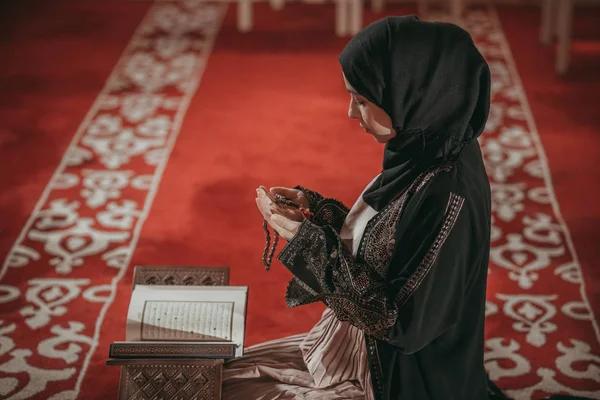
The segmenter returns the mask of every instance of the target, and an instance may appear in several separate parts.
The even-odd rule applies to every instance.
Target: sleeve
[[[295,189],[301,190],[309,201],[309,210],[314,214],[310,221],[321,227],[329,226],[339,233],[349,210],[342,202],[331,198],[325,198],[318,193],[305,188],[301,186],[296,186]]]
[[[348,321],[370,335],[399,347],[403,351],[409,353],[416,351],[434,339],[455,323],[459,317],[466,286],[469,244],[469,221],[466,213],[461,212],[464,201],[462,197],[448,192],[445,196],[433,196],[421,202],[419,209],[408,220],[401,218],[397,221],[396,234],[388,244],[394,247],[390,258],[387,279],[383,278],[371,265],[358,261],[331,227],[320,227],[308,221],[304,221],[298,233],[280,253],[279,260],[295,275],[288,285],[287,302],[290,307],[322,300],[333,311],[339,319]]]

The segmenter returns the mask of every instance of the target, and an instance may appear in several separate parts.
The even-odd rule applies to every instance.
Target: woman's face
[[[391,119],[385,111],[369,101],[358,93],[350,84],[344,75],[345,86],[351,97],[348,113],[350,118],[359,120],[361,127],[369,134],[373,136],[378,143],[386,143],[396,136],[396,132],[393,128]]]

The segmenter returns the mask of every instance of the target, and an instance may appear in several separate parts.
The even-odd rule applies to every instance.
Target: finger
[[[303,215],[295,209],[285,205],[274,202],[260,189],[264,188],[261,186],[257,191],[259,199],[266,198],[267,203],[270,207],[271,214],[279,214],[284,216],[287,218],[294,220],[299,220],[303,219]]]
[[[268,220],[271,218],[272,214],[268,205],[263,202],[262,200],[257,198],[256,201],[257,206],[259,210],[263,216],[264,219]]]
[[[309,204],[308,200],[304,194],[301,190],[282,187],[273,187],[269,189],[273,195],[278,194],[282,196],[291,200],[297,204],[303,206],[304,208],[308,208]]]
[[[268,219],[272,216],[270,215],[269,215],[268,211],[264,209],[262,204],[259,201],[259,199],[255,199],[257,207],[264,219]]]
[[[261,186],[257,189],[257,193],[259,197],[262,196],[264,196],[268,198],[272,201],[275,201],[275,199],[274,195],[271,194],[266,187],[262,186]]]
[[[255,200],[257,200],[257,204],[262,212],[266,213],[267,214],[272,214],[271,210],[271,206],[268,200],[269,199],[261,198],[263,199],[259,198]]]
[[[278,232],[280,236],[289,241],[295,236],[299,229],[301,223],[293,221],[288,220],[280,216],[274,215],[271,219],[270,223],[274,230]]]
[[[288,240],[295,235],[289,231],[285,228],[277,224],[272,218],[276,215],[272,215],[269,219],[265,219],[274,231],[278,233],[281,237],[287,240]]]
[[[270,206],[270,205],[275,204],[275,199],[271,194],[267,192],[263,185],[260,188],[256,189],[256,195],[257,195],[259,199],[263,200],[266,204]]]
[[[274,221],[272,216],[269,222],[270,226],[283,238],[286,240],[290,239],[291,234],[288,230],[281,226],[276,222],[277,218],[276,217]]]
[[[285,204],[273,202],[269,202],[269,207],[270,205],[272,213],[277,213],[294,220],[300,215],[301,217],[301,213],[295,208],[289,206]]]
[[[291,220],[296,221],[300,221],[304,218],[301,212],[300,212],[295,209],[287,207],[282,207],[274,206],[272,205],[270,210],[272,214],[278,214],[283,216]]]
[[[271,221],[276,225],[283,229],[284,230],[291,232],[293,232],[297,231],[298,226],[299,228],[300,223],[295,221],[290,220],[280,215],[275,214],[271,217]]]
[[[294,199],[297,197],[298,191],[297,189],[293,189],[284,187],[273,187],[269,189],[271,194],[276,195],[274,194],[278,194],[286,198],[290,199]]]

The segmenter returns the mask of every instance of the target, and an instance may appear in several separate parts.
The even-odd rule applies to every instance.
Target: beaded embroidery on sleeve
[[[390,260],[394,246],[390,238],[394,237],[396,225],[408,196],[423,187],[425,182],[442,170],[438,169],[429,173],[417,180],[405,194],[388,205],[368,226],[365,235],[370,235],[362,243],[369,243],[364,249],[363,260],[354,258],[335,230],[329,226],[322,227],[308,220],[304,221],[296,237],[283,249],[278,258],[285,265],[294,273],[294,269],[303,268],[309,270],[315,277],[319,287],[314,290],[295,277],[289,283],[286,298],[288,306],[292,307],[317,301],[322,301],[335,312],[338,319],[348,321],[370,335],[383,340],[388,329],[395,324],[398,316],[398,307],[406,302],[423,281],[434,264],[441,248],[451,231],[464,203],[464,198],[451,192],[441,229],[426,254],[405,285],[398,291],[396,296],[390,296],[384,270]]]
[[[330,198],[326,198],[315,192],[298,185],[295,189],[301,190],[305,195],[309,202],[309,209],[314,215],[311,219],[312,222],[319,226],[324,226],[328,225],[338,232],[340,231],[349,210],[344,204],[337,200]]]

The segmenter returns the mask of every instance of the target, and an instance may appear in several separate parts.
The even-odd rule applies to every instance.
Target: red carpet
[[[333,6],[291,5],[276,13],[263,4],[256,6],[255,32],[243,36],[235,31],[235,7],[228,11],[209,59],[212,25],[219,24],[219,9],[196,5],[184,12],[173,4],[161,4],[142,22],[148,2],[61,2],[8,8],[1,28],[8,33],[0,44],[6,61],[0,64],[0,154],[2,158],[0,244],[6,259],[0,284],[0,399],[114,399],[118,385],[118,369],[104,366],[109,342],[122,339],[133,265],[230,265],[233,284],[250,285],[247,344],[305,331],[319,318],[322,305],[287,310],[282,299],[289,274],[277,263],[269,274],[263,271],[260,259],[264,239],[254,203],[254,188],[260,185],[305,185],[351,204],[379,168],[381,148],[345,117],[346,99],[336,58],[346,41],[332,35]],[[588,45],[576,44],[572,77],[560,79],[552,75],[551,51],[537,44],[537,10],[514,8],[500,10],[503,34],[491,13],[472,14],[468,26],[492,65],[497,86],[489,131],[482,140],[495,189],[495,226],[499,229],[490,273],[486,365],[493,378],[516,399],[537,399],[550,392],[564,392],[600,398],[600,337],[590,304],[599,316],[600,283],[597,269],[600,207],[593,201],[599,166],[599,56],[588,52]],[[593,12],[578,14],[577,34],[600,38]],[[545,148],[556,198],[545,180],[546,165],[540,144]],[[403,14],[413,9],[388,7],[388,13]],[[519,81],[506,44],[510,45],[523,86]],[[141,22],[135,41],[131,36]]]

